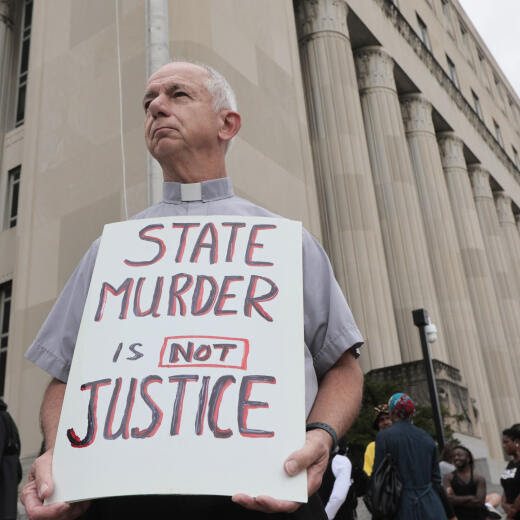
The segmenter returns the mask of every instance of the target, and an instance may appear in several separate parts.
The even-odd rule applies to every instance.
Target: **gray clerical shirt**
[[[346,301],[335,279],[328,257],[320,245],[305,229],[303,235],[303,274],[305,362],[306,414],[310,413],[318,388],[318,381],[334,364],[346,350],[359,347],[363,340]],[[91,245],[64,288],[34,341],[25,356],[57,379],[67,381],[83,311],[99,245],[99,238]],[[186,190],[186,185],[174,182],[163,183],[164,200],[136,215],[132,219],[194,215],[227,215],[279,217],[267,210],[234,195],[230,179],[224,178],[202,182],[198,194],[196,185]]]

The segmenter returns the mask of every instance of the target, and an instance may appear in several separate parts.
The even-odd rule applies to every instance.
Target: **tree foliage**
[[[373,426],[375,416],[374,407],[388,402],[390,396],[397,392],[404,392],[408,393],[405,383],[401,380],[391,380],[381,381],[373,379],[369,376],[365,376],[362,406],[357,419],[347,434],[347,438],[350,449],[350,455],[355,463],[362,465],[364,452],[367,445],[374,440],[377,433]],[[416,401],[416,411],[413,417],[413,424],[425,430],[436,440],[435,426],[431,406],[418,405]],[[451,437],[453,432],[450,427],[446,424],[447,412],[443,409],[442,412],[446,440]]]

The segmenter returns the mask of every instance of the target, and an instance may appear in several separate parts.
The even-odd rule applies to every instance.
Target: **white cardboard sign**
[[[276,498],[306,502],[306,473],[290,478],[282,471],[285,458],[304,444],[305,434],[301,223],[282,219],[233,216],[147,218],[105,226],[80,328],[61,415],[53,461],[55,491],[50,501],[73,501],[108,496],[154,494],[270,495]]]

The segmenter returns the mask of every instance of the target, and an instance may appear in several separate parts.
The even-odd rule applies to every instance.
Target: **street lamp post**
[[[445,443],[444,431],[438,396],[431,355],[428,343],[436,340],[436,327],[431,323],[426,309],[417,309],[412,311],[413,319],[414,323],[419,329],[424,362],[431,402],[433,415],[439,448],[441,451],[444,447]],[[429,333],[430,339],[426,338]]]

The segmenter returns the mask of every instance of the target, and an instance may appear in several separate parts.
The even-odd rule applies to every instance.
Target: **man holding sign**
[[[120,298],[115,320],[157,317],[157,324],[164,317],[211,315],[214,320],[227,313],[242,313],[246,320],[254,318],[267,326],[274,316],[271,306],[277,304],[279,280],[250,270],[271,268],[268,237],[275,227],[274,214],[234,195],[225,168],[225,152],[241,125],[233,92],[224,78],[210,67],[174,61],[151,76],[143,100],[146,146],[164,170],[164,200],[139,214],[134,219],[155,219],[159,222],[135,222],[133,234],[155,254],[126,257],[118,261],[130,274],[117,284],[100,277],[96,256],[117,257],[117,247],[108,255],[105,236],[111,229],[106,226],[102,244],[95,241],[71,277],[26,356],[53,376],[42,402],[41,416],[46,452],[34,462],[28,483],[21,494],[30,519],[74,519],[85,513],[87,518],[193,517],[260,518],[265,513],[280,513],[282,518],[319,518],[324,511],[316,494],[332,448],[355,420],[362,397],[362,374],[356,359],[362,338],[332,272],[328,258],[317,242],[304,230],[301,238],[303,278],[305,395],[307,433],[303,447],[279,462],[283,478],[299,479],[306,470],[309,503],[243,494],[236,488],[232,497],[209,496],[127,496],[89,501],[43,504],[55,491],[51,470],[55,444],[63,443],[61,422],[58,442],[56,438],[72,357],[84,338],[82,315],[96,325],[108,321],[115,295]],[[253,387],[274,387],[276,378],[268,374],[247,375],[238,383],[238,372],[245,369],[248,355],[255,355],[244,335],[240,339],[202,329],[197,335],[171,334],[164,337],[157,370],[181,363],[190,368],[234,371],[215,380],[211,374],[170,376],[169,382],[178,385],[169,435],[173,437],[179,433],[183,403],[191,384],[197,386],[195,432],[201,435],[205,416],[214,438],[230,436],[232,432],[219,427],[218,416],[225,389],[237,381],[239,437],[270,437],[270,429],[253,429],[247,425],[247,410],[269,406],[249,396]],[[106,378],[82,383],[82,394],[88,394],[88,428],[67,424],[68,446],[95,449],[96,445],[98,395],[111,386],[112,398],[107,413],[103,440],[120,437],[127,439],[161,435],[162,406],[151,398],[151,388],[161,386],[162,376],[146,372],[131,380],[126,409],[119,432],[112,431],[114,412],[123,378]],[[152,303],[149,308],[139,307],[139,296],[145,282],[144,277],[132,276],[132,269],[161,264],[172,249],[176,263],[184,260],[197,265],[202,250],[211,269],[219,263],[232,262],[242,231],[247,238],[242,245],[248,275],[234,273],[220,278],[187,270],[173,274],[165,287],[167,277],[157,273]],[[154,415],[148,428],[129,427],[135,393]],[[145,360],[142,343],[122,344],[111,354],[114,364],[123,358],[137,364]],[[75,378],[89,349],[83,348],[75,356],[70,378]],[[178,217],[167,228],[176,232],[173,248],[162,224],[170,217]],[[198,459],[200,473],[212,465],[212,456]],[[97,293],[95,302],[89,291],[91,282]],[[196,220],[196,215],[218,217]],[[229,216],[243,216],[240,222]]]

